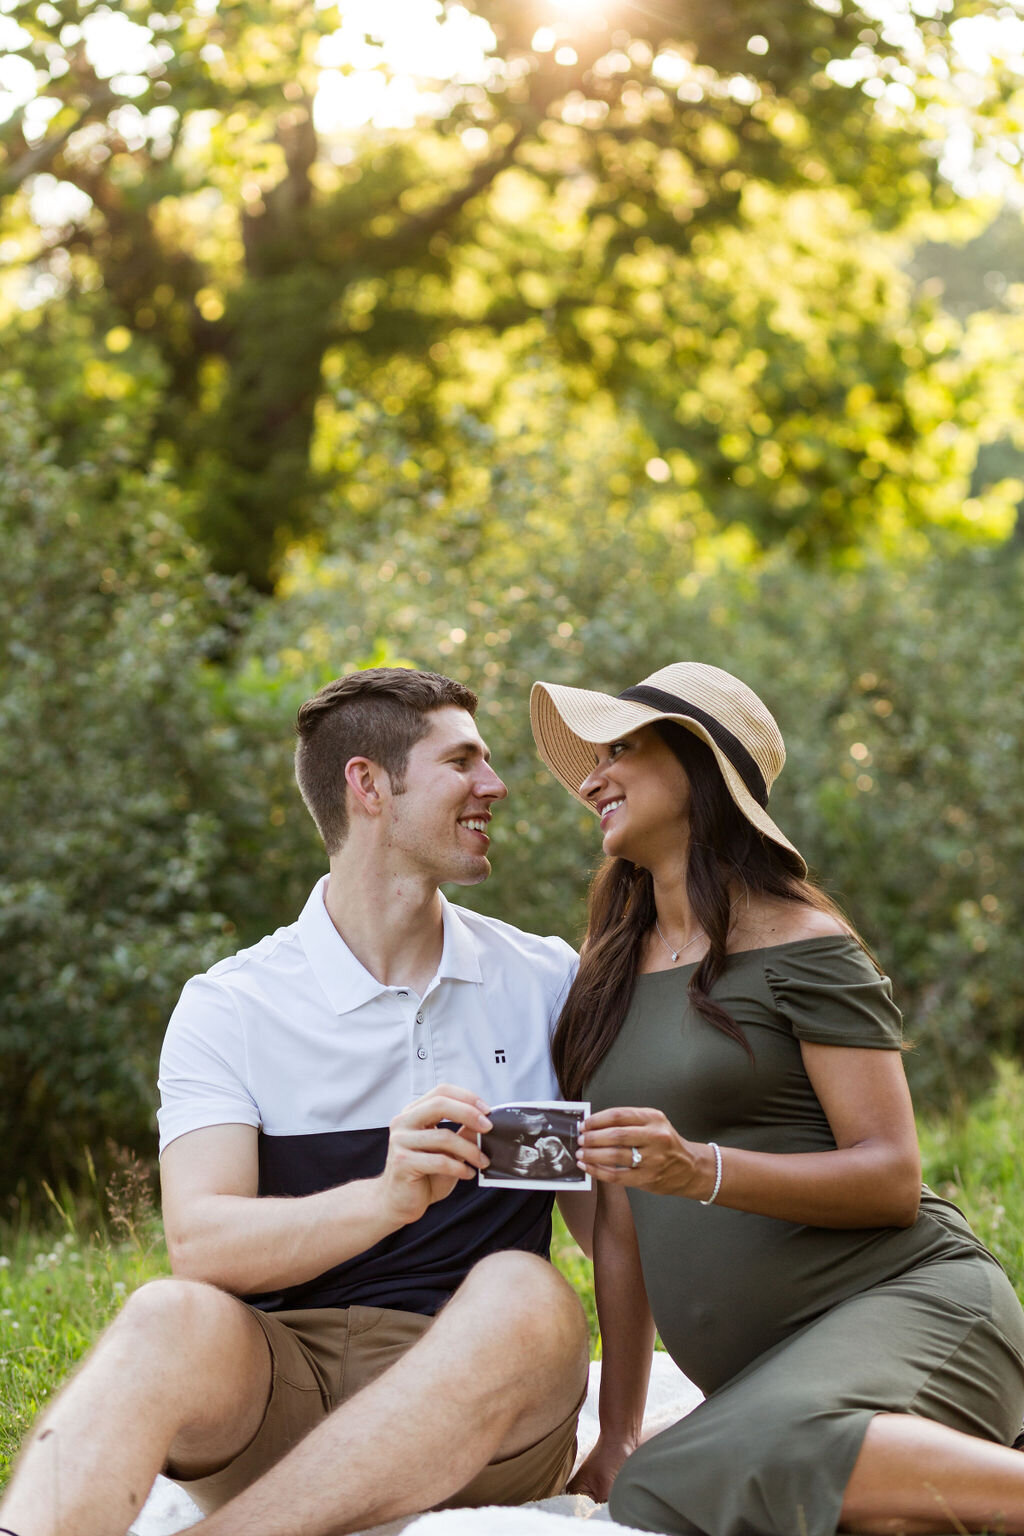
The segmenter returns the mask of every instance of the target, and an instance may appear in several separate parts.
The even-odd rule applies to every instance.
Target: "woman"
[[[1005,1275],[954,1207],[921,1187],[919,1154],[890,986],[837,908],[807,880],[804,861],[767,813],[768,792],[785,759],[775,720],[746,685],[715,667],[679,662],[614,697],[539,682],[530,703],[539,753],[565,786],[600,816],[606,862],[592,885],[586,945],[555,1039],[555,1058],[565,1096],[591,1099],[595,1111],[582,1127],[580,1165],[598,1181],[594,1276],[603,1337],[601,1436],[573,1486],[609,1500],[613,1518],[642,1529],[724,1536],[828,1536],[838,1528],[863,1532],[1024,1531],[1024,1457],[1010,1447],[1024,1411],[1024,1315]],[[679,1424],[637,1448],[655,1324],[668,1351],[707,1399]]]

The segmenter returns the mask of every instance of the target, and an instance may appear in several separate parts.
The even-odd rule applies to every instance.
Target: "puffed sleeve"
[[[259,1127],[262,1118],[248,1087],[245,1042],[237,1010],[226,988],[206,974],[187,982],[169,1023],[161,1052],[159,1074],[160,1106],[158,1112],[161,1155],[171,1141],[191,1131],[221,1124],[243,1124]]]
[[[837,935],[786,945],[765,952],[765,978],[779,1013],[786,1019],[797,1039],[815,1043],[898,1051],[902,1044],[902,1017],[893,1000],[889,978],[879,974],[871,960],[853,939]]]

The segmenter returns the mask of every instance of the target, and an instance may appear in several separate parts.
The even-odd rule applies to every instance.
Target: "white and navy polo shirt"
[[[186,1132],[222,1124],[247,1124],[259,1129],[259,1195],[297,1197],[379,1174],[385,1165],[389,1122],[405,1105],[444,1081],[466,1088],[488,1102],[559,1097],[550,1057],[550,1038],[576,968],[576,955],[561,938],[536,936],[442,900],[444,939],[439,969],[422,997],[408,987],[383,985],[360,964],[336,930],[324,905],[325,878],[314,889],[298,920],[187,982],[169,1023],[160,1059],[160,1150]],[[548,1254],[552,1195],[483,1189],[467,1179],[413,1223],[309,1282],[247,1300],[264,1310],[361,1304],[434,1314],[477,1261],[488,1253],[509,1248]]]

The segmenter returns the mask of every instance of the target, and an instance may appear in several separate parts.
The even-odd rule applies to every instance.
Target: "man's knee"
[[[147,1283],[131,1294],[110,1332],[118,1369],[126,1358],[137,1373],[140,1359],[157,1368],[141,1373],[145,1380],[159,1385],[172,1420],[169,1456],[179,1472],[192,1477],[236,1456],[254,1435],[265,1410],[272,1379],[271,1360],[264,1333],[243,1302],[210,1284],[169,1276]]]
[[[112,1328],[121,1336],[131,1335],[150,1348],[166,1348],[178,1355],[208,1348],[221,1332],[228,1318],[243,1305],[236,1299],[206,1283],[173,1277],[165,1277],[148,1282],[130,1295]]]
[[[510,1250],[487,1256],[475,1265],[460,1290],[462,1295],[492,1309],[494,1317],[524,1340],[546,1350],[555,1347],[570,1354],[587,1354],[588,1334],[586,1319],[580,1301],[571,1287],[549,1262],[534,1254]]]
[[[468,1294],[501,1296],[503,1306],[508,1310],[520,1309],[526,1313],[532,1313],[540,1308],[563,1312],[568,1316],[576,1316],[581,1309],[572,1289],[550,1262],[535,1254],[513,1250],[507,1250],[486,1256],[476,1264],[467,1277],[462,1289]]]

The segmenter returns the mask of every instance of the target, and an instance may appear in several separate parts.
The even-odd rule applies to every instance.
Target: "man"
[[[520,1502],[559,1491],[572,1465],[576,1416],[586,1385],[586,1328],[575,1296],[546,1260],[551,1196],[478,1187],[488,1101],[557,1097],[547,1046],[576,958],[563,941],[536,937],[446,903],[437,886],[485,880],[491,808],[507,794],[474,721],[475,695],[437,674],[382,668],[340,678],[299,710],[296,778],[330,855],[330,874],[315,889],[298,921],[187,983],[161,1053],[161,1170],[165,1227],[174,1276],[140,1288],[28,1440],[0,1512],[0,1525],[22,1536],[109,1536],[127,1529],[161,1469],[182,1484],[209,1514],[196,1530],[211,1536],[307,1536],[352,1531],[443,1503]]]

